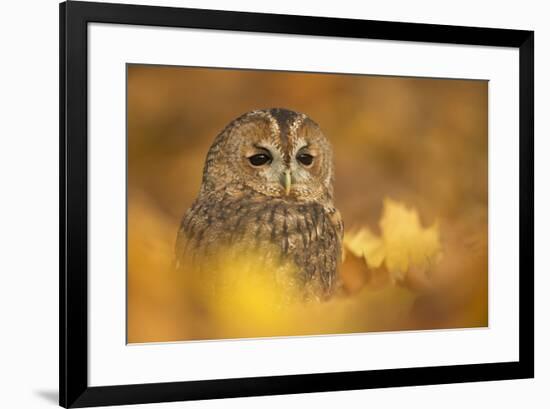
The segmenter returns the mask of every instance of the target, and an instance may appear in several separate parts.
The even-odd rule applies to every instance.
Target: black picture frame
[[[60,405],[64,407],[81,407],[268,395],[436,384],[527,378],[534,377],[534,92],[534,31],[437,25],[252,13],[70,1],[60,4],[60,289],[60,369],[59,386]],[[446,366],[261,377],[92,387],[88,386],[88,329],[87,310],[88,238],[87,111],[87,25],[92,22],[170,27],[177,27],[304,35],[511,47],[519,49],[519,68],[520,208],[520,275],[519,279],[520,311],[519,361]]]

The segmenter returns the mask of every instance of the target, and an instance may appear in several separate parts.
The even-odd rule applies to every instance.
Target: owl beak
[[[291,176],[291,172],[288,170],[287,169],[284,173],[284,180],[285,194],[288,196],[290,192],[292,183]]]

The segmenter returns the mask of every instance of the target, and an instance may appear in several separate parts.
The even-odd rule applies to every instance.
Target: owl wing
[[[173,264],[176,270],[179,270],[182,264],[185,262],[185,258],[189,256],[188,252],[188,248],[190,244],[190,233],[194,226],[193,223],[193,219],[196,214],[196,211],[199,206],[196,201],[186,212],[183,217],[180,224],[177,235],[176,240],[175,251],[174,255]]]
[[[176,241],[175,249],[173,257],[173,266],[175,270],[179,270],[182,266],[184,262],[184,257],[185,257],[188,244],[188,237],[183,226],[183,222],[182,222],[179,229],[177,234]]]
[[[344,225],[340,212],[334,207],[329,207],[331,208],[327,209],[330,222],[336,234],[337,259],[336,264],[339,265],[342,260],[343,256],[343,247]],[[333,292],[340,292],[343,287],[343,283],[339,274],[337,274],[334,281],[331,285]]]
[[[340,212],[336,208],[330,207],[332,208],[327,209],[329,215],[329,219],[337,235],[339,247],[340,247],[340,254],[343,241],[344,230],[344,226],[342,218]]]

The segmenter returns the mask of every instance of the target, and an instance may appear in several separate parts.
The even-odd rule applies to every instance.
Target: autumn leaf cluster
[[[413,208],[408,208],[400,202],[388,198],[384,200],[382,217],[379,222],[380,235],[375,234],[369,227],[364,226],[344,235],[344,262],[342,268],[342,274],[345,279],[350,277],[351,272],[345,270],[354,268],[360,259],[364,271],[359,271],[354,274],[384,274],[388,276],[390,283],[395,284],[404,283],[409,276],[413,274],[427,279],[431,268],[441,259],[442,255],[439,227],[437,221],[427,228],[422,226],[418,212]]]

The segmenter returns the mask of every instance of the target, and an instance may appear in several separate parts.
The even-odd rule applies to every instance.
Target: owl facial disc
[[[228,125],[215,141],[208,154],[203,175],[203,191],[223,190],[232,194],[241,194],[243,188],[263,195],[288,201],[302,202],[332,201],[333,187],[332,147],[317,124],[304,114],[281,108],[264,110],[255,110],[241,116]]]

